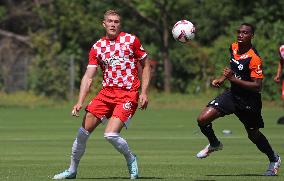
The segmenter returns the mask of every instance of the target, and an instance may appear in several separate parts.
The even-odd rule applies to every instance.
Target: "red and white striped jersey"
[[[280,58],[284,60],[284,44],[280,46],[279,49]]]
[[[98,66],[99,64],[102,69],[103,73],[103,81],[102,83],[103,87],[108,87],[121,88],[131,90],[138,90],[140,85],[140,81],[138,75],[138,61],[144,60],[147,55],[146,51],[143,48],[138,38],[134,35],[123,32],[119,32],[121,33],[114,39],[108,39],[105,37],[103,37],[94,44],[91,49],[89,55],[89,60],[88,67],[93,66]]]

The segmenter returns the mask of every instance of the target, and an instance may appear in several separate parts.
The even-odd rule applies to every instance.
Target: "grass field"
[[[182,109],[176,108],[149,108],[146,112],[138,111],[132,121],[128,130],[124,130],[122,134],[128,141],[133,151],[138,155],[141,180],[162,180],[229,181],[241,180],[248,181],[255,180],[260,181],[275,180],[284,180],[284,169],[280,170],[279,177],[264,177],[260,175],[266,170],[268,163],[266,156],[259,152],[253,144],[248,140],[241,124],[233,115],[217,120],[214,124],[215,132],[224,144],[224,150],[214,153],[210,157],[201,160],[196,158],[195,154],[206,145],[207,141],[197,128],[195,120],[200,110],[199,106],[194,107],[190,104]],[[0,180],[38,181],[49,180],[56,173],[65,169],[69,165],[70,151],[77,129],[81,123],[81,119],[69,116],[69,108],[1,108],[0,110]],[[104,126],[101,126],[93,133],[88,143],[86,153],[81,162],[76,180],[128,180],[127,168],[123,157],[113,149],[111,145],[104,140],[103,135]],[[269,139],[273,147],[284,159],[284,125],[277,125],[276,121],[278,117],[283,115],[283,109],[278,107],[267,107],[263,110],[266,126],[263,132]],[[233,130],[231,135],[222,135],[222,129]]]

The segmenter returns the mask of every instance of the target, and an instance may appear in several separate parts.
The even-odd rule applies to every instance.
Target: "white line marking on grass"
[[[129,137],[125,136],[126,139],[129,140],[189,140],[200,139],[204,139],[204,137]],[[55,139],[37,138],[10,138],[6,139],[0,139],[0,143],[2,141],[52,141],[73,140],[70,138],[71,139],[65,138],[59,139]],[[235,136],[229,136],[231,137],[225,136],[227,137],[220,137],[218,138],[227,139],[242,139],[247,137]],[[102,137],[93,137],[95,138],[90,138],[93,140],[106,140]]]

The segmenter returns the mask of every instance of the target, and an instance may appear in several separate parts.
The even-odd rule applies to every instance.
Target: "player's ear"
[[[106,28],[105,21],[103,20],[102,24],[104,28]]]

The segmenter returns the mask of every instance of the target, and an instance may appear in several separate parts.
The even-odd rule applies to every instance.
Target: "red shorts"
[[[86,110],[94,115],[98,118],[102,120],[102,122],[103,122],[105,118],[115,117],[119,118],[122,122],[126,123],[134,114],[137,108],[139,95],[138,91],[131,91],[122,89],[104,88],[97,94],[98,95],[94,98],[93,98],[91,102],[87,105]]]

